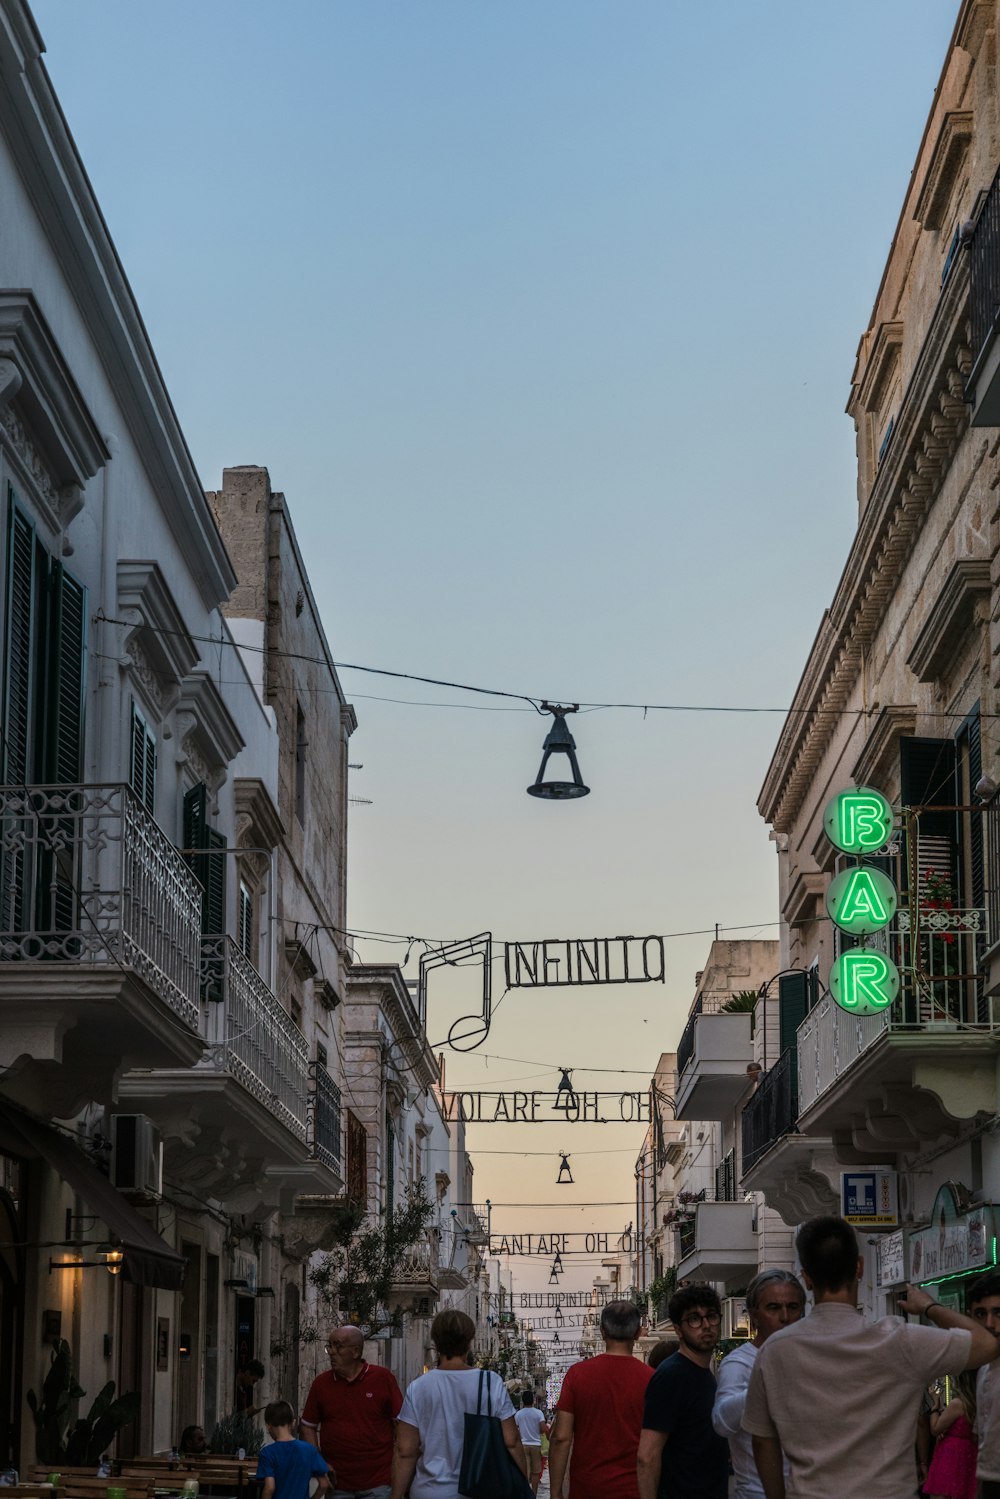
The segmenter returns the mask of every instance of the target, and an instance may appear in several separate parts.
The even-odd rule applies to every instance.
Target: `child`
[[[312,1493],[319,1499],[328,1488],[332,1474],[317,1448],[310,1443],[295,1439],[292,1429],[296,1418],[289,1402],[279,1400],[267,1404],[265,1411],[265,1421],[271,1441],[260,1450],[256,1479],[263,1480],[262,1499],[309,1499]],[[313,1477],[317,1481],[314,1491],[311,1484]]]

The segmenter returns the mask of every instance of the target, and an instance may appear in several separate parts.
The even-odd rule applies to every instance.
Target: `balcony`
[[[833,1184],[840,1169],[831,1156],[830,1140],[810,1138],[798,1133],[797,1051],[789,1047],[767,1073],[763,1074],[753,1095],[745,1103],[742,1114],[743,1189],[763,1192],[768,1206],[778,1211],[786,1223],[794,1226],[809,1217],[839,1212],[839,1200]]]
[[[972,426],[1000,426],[1000,341],[997,337],[997,324],[1000,311],[1000,173],[993,182],[977,221],[970,248],[970,313],[973,366],[967,389],[973,404]]]
[[[838,1159],[844,1164],[889,1163],[899,1151],[915,1151],[946,1136],[957,1137],[965,1123],[983,1112],[993,1114],[997,1107],[996,1066],[1000,1037],[989,1003],[984,1009],[973,984],[957,978],[946,981],[941,991],[908,988],[888,1013],[852,1016],[827,996],[809,1013],[797,1032],[799,1104],[798,1130],[804,1134],[831,1136]]]
[[[723,1013],[719,1009],[709,1010],[707,1006],[690,1017],[677,1049],[678,1070],[676,1118],[715,1121],[727,1118],[748,1086],[747,1067],[753,1059],[752,1040],[752,1016],[748,1013]]]
[[[131,1065],[188,1065],[201,1054],[199,977],[201,888],[172,844],[126,785],[0,786],[0,1038],[0,1065],[6,1066],[5,1091],[15,1097],[21,1079],[44,1092],[58,1114],[71,1096],[100,1097],[124,1058]]]
[[[693,1218],[680,1224],[680,1256],[677,1266],[677,1280],[729,1282],[733,1279],[743,1281],[757,1266],[757,1250],[753,1202],[731,1202],[706,1200],[693,1203]]]
[[[408,1249],[394,1271],[390,1297],[390,1306],[426,1315],[437,1300],[439,1287],[439,1247],[436,1234],[429,1239]]]
[[[272,1176],[269,1193],[255,1201],[281,1198],[290,1206],[296,1192],[331,1195],[340,1190],[339,1172],[316,1151],[317,1098],[321,1130],[329,1130],[321,1147],[333,1157],[335,1092],[313,1090],[313,1140],[310,1146],[308,1129],[309,1069],[305,1039],[257,971],[228,935],[202,938],[202,967],[222,999],[206,1003],[206,1050],[196,1067],[183,1070],[130,1071],[120,1082],[119,1097],[133,1107],[162,1120],[168,1137],[171,1171],[183,1177],[196,1169],[203,1184],[233,1187],[247,1179],[248,1199],[257,1189],[255,1178]],[[206,1146],[216,1159],[210,1168],[202,1159]]]

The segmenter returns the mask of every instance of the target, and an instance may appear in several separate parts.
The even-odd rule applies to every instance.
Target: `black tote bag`
[[[533,1499],[530,1485],[505,1444],[501,1419],[493,1414],[490,1382],[486,1370],[480,1370],[476,1413],[467,1412],[464,1417],[464,1441],[458,1491],[467,1499]],[[482,1412],[484,1379],[486,1383],[487,1412]]]

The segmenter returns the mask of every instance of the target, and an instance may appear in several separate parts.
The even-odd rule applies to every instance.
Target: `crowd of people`
[[[802,1280],[784,1268],[761,1271],[745,1295],[752,1336],[716,1364],[722,1319],[720,1298],[709,1284],[683,1284],[668,1301],[675,1337],[658,1343],[644,1363],[633,1355],[641,1318],[633,1302],[615,1301],[601,1311],[602,1354],[569,1366],[550,1426],[530,1390],[522,1393],[518,1411],[500,1374],[476,1368],[471,1353],[476,1325],[456,1308],[439,1312],[431,1328],[438,1363],[401,1392],[391,1371],[364,1360],[364,1335],[354,1326],[334,1329],[327,1344],[331,1368],[314,1381],[298,1421],[283,1399],[263,1407],[270,1441],[261,1451],[257,1477],[263,1481],[262,1499],[354,1499],[461,1499],[470,1416],[495,1418],[494,1475],[479,1483],[475,1499],[530,1499],[537,1494],[548,1444],[550,1499],[843,1499],[1000,1499],[1000,1270],[986,1273],[970,1287],[968,1316],[911,1285],[899,1308],[922,1323],[891,1316],[869,1323],[858,1312],[858,1289],[863,1266],[854,1229],[842,1218],[822,1217],[802,1225],[796,1240]],[[183,1450],[201,1450],[202,1429],[187,1428]]]

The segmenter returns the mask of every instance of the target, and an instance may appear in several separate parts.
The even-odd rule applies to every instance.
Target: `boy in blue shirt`
[[[264,1413],[266,1426],[272,1441],[260,1450],[256,1479],[263,1479],[262,1499],[310,1499],[311,1478],[316,1478],[315,1499],[320,1499],[328,1488],[332,1474],[317,1448],[310,1443],[295,1439],[292,1429],[295,1421],[293,1409],[288,1402],[281,1400],[268,1403]]]

